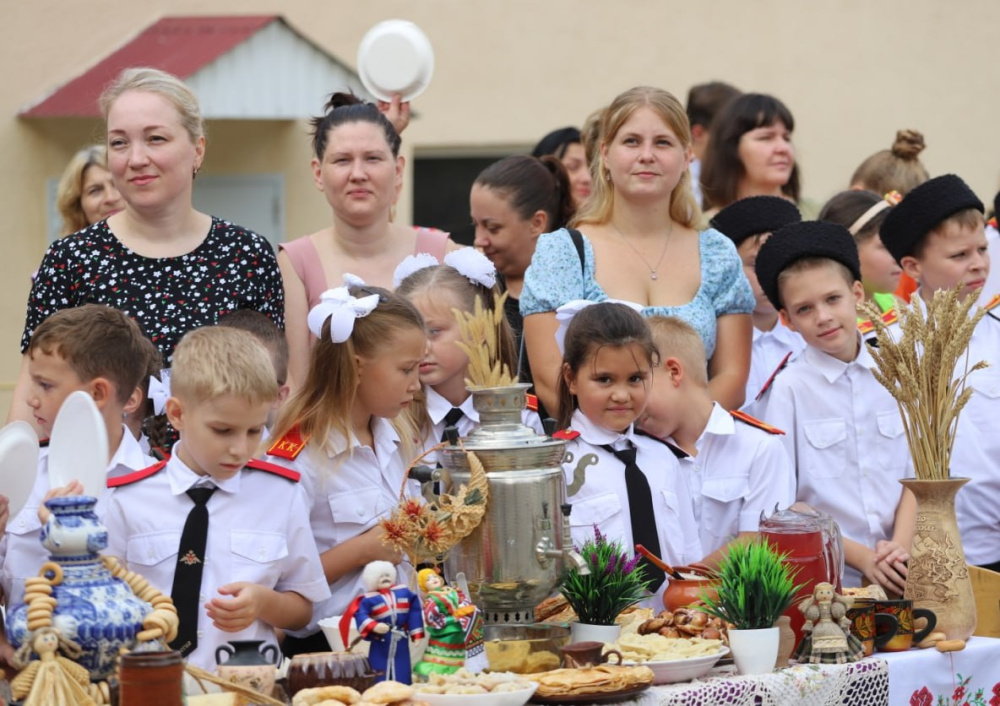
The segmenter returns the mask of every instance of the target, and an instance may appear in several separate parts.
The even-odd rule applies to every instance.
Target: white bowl
[[[432,78],[434,66],[434,53],[429,39],[417,25],[405,20],[393,19],[378,23],[365,34],[359,46],[357,61],[358,74],[366,90],[377,99],[390,102],[395,93],[401,94],[403,102],[410,101],[425,90]]]
[[[641,662],[643,663],[625,662],[629,665],[640,664],[649,668],[654,673],[653,684],[657,685],[688,681],[702,676],[709,672],[722,657],[729,653],[729,648],[723,646],[719,652],[713,654],[674,660]]]
[[[431,706],[524,706],[537,689],[537,683],[531,681],[531,686],[522,690],[514,691],[468,695],[470,694],[433,694],[417,692],[413,700],[424,701]]]

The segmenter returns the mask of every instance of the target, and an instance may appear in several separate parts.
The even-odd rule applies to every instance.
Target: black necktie
[[[170,643],[170,647],[180,651],[182,656],[186,656],[198,646],[197,627],[199,615],[199,601],[209,521],[207,502],[216,489],[215,487],[199,487],[188,489],[187,494],[195,503],[187,516],[182,533],[178,553],[178,560],[171,592],[171,596],[178,613],[179,623],[177,638]]]
[[[610,445],[602,445],[604,449],[611,453],[624,464],[626,486],[630,509],[630,518],[633,544],[642,544],[655,555],[660,556],[661,549],[657,531],[651,490],[647,479],[636,463],[636,449],[633,445],[621,450],[616,450]],[[646,579],[651,579],[650,590],[655,593],[665,580],[664,572],[643,556],[639,561],[639,566],[644,570]]]
[[[443,442],[447,441],[446,430],[450,427],[454,426],[463,418],[464,412],[459,408],[453,406],[445,416],[444,419],[445,426],[440,441]]]

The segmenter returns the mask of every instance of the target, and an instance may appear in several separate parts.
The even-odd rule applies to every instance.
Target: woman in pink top
[[[285,316],[289,355],[289,383],[293,390],[304,377],[312,341],[306,322],[309,309],[317,303],[323,290],[342,285],[345,272],[356,275],[370,285],[391,288],[395,267],[407,256],[416,252],[427,252],[441,259],[446,251],[457,248],[443,232],[427,229],[416,229],[392,223],[392,208],[402,184],[404,158],[398,154],[401,142],[397,129],[379,106],[365,102],[350,94],[334,93],[327,104],[325,115],[312,120],[314,155],[312,166],[316,186],[325,196],[332,209],[332,225],[282,245],[278,257],[285,290]],[[395,101],[389,111],[399,113],[399,107]],[[401,130],[406,121],[396,119]]]

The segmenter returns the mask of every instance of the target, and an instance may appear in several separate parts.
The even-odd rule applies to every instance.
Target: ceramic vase
[[[99,552],[107,547],[107,532],[94,514],[95,498],[87,496],[71,496],[52,499],[45,504],[53,514],[41,529],[41,541],[60,570],[49,575],[62,574],[61,581],[54,581],[52,595],[58,601],[53,613],[53,625],[64,636],[80,645],[83,654],[76,661],[87,669],[93,681],[104,680],[113,673],[118,652],[135,646],[135,637],[142,629],[142,620],[152,610],[151,606],[135,596],[125,582],[112,576],[102,563]],[[26,614],[28,605],[22,605],[8,616],[8,635],[15,646],[21,644],[28,636]]]
[[[771,673],[775,667],[778,653],[780,638],[780,629],[776,627],[759,629],[743,630],[729,629],[728,634],[733,658],[739,672],[744,675],[764,674]]]
[[[620,635],[621,626],[616,624],[612,625],[599,625],[576,622],[572,622],[570,625],[571,642],[583,642],[594,641],[606,643],[611,643],[616,641]]]
[[[247,640],[245,641],[233,641],[217,648],[215,654],[218,676],[226,681],[252,689],[266,696],[271,696],[274,690],[276,675],[276,664],[278,660],[278,650],[276,644],[266,644],[262,641]]]
[[[913,601],[913,607],[931,610],[937,617],[936,631],[943,632],[948,640],[969,640],[976,628],[976,607],[972,584],[962,545],[955,512],[955,498],[959,490],[968,482],[969,478],[952,478],[940,480],[903,479],[899,481],[917,497],[916,527],[908,564],[908,574],[904,597]]]
[[[796,637],[794,632],[791,627],[791,618],[786,615],[781,615],[773,626],[779,629],[779,645],[775,668],[780,669],[785,668],[789,666],[789,660],[796,647]]]

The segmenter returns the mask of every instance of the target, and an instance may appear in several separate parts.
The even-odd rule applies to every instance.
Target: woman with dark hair
[[[550,154],[560,160],[568,175],[571,188],[571,192],[575,207],[579,208],[589,196],[592,190],[592,177],[581,136],[580,130],[574,127],[565,127],[551,132],[541,139],[532,152],[532,156],[539,158]]]
[[[725,106],[712,125],[712,137],[707,149],[701,175],[704,207],[711,215],[733,202],[745,197],[766,195],[785,197],[798,204],[800,197],[800,177],[791,138],[794,127],[794,119],[788,108],[778,99],[770,95],[751,93],[735,98]]]
[[[327,289],[341,284],[345,273],[354,274],[370,285],[391,288],[395,267],[408,255],[423,251],[441,259],[446,251],[457,248],[443,232],[412,228],[392,223],[392,207],[402,183],[404,160],[399,154],[401,139],[391,120],[375,104],[365,102],[351,94],[334,93],[328,101],[324,115],[312,120],[314,156],[311,163],[316,186],[324,195],[332,210],[332,225],[282,245],[278,257],[285,289],[285,316],[289,355],[289,384],[293,391],[304,379],[308,366],[309,352],[314,340],[307,327],[307,314]]]
[[[537,239],[541,234],[563,228],[575,211],[568,175],[562,163],[553,155],[538,157],[518,155],[505,158],[489,166],[477,176],[470,193],[470,209],[475,230],[474,245],[490,259],[501,275],[508,298],[504,310],[514,334],[520,369],[523,374],[528,366],[522,343],[522,320],[519,309],[519,300],[526,270],[531,261]]]

